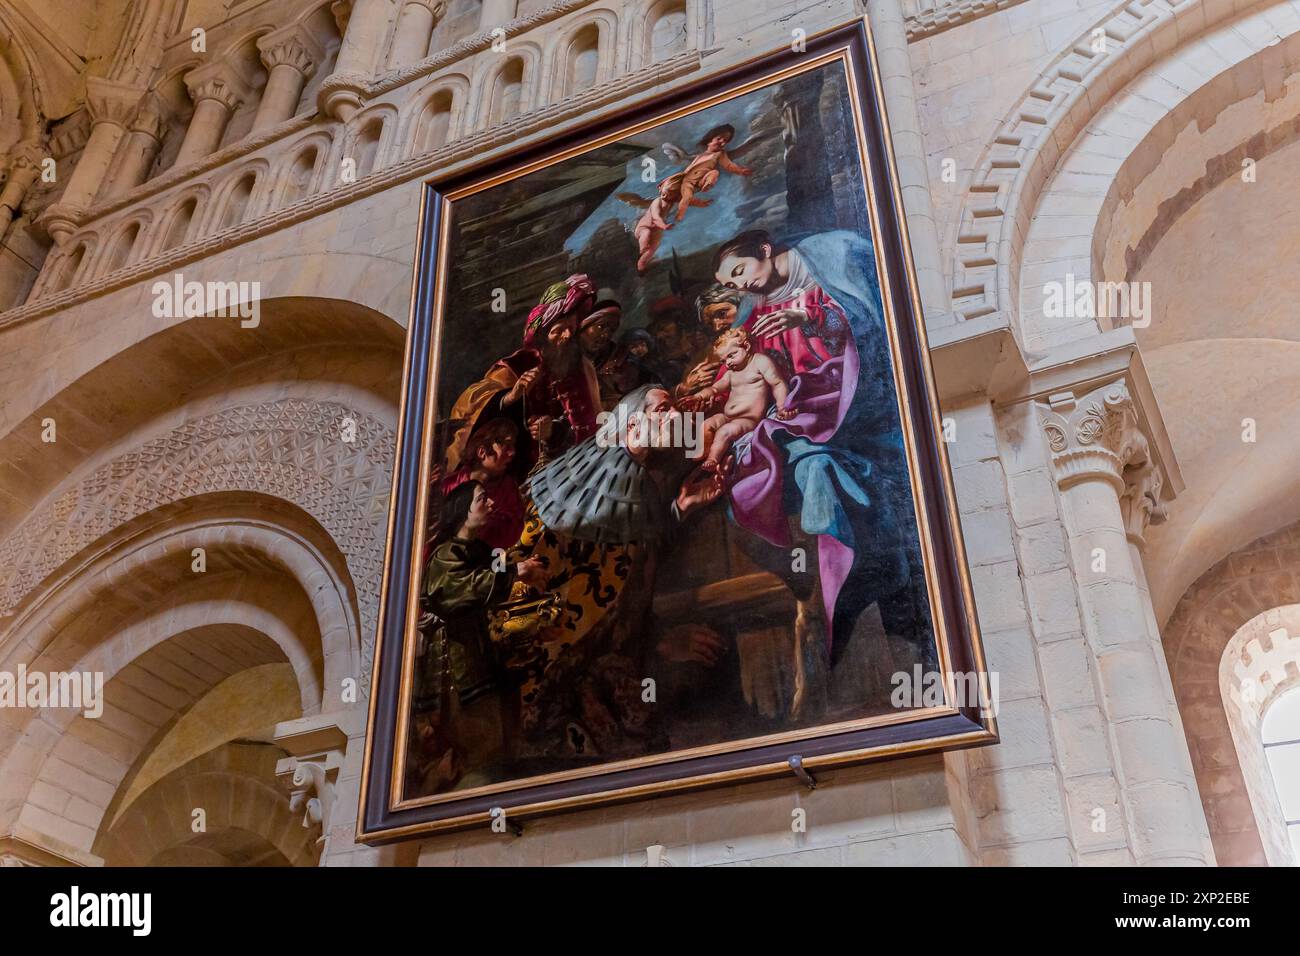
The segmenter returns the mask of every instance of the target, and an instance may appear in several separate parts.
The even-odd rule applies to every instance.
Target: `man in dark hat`
[[[652,373],[629,354],[627,349],[619,345],[615,337],[622,319],[621,305],[614,300],[603,300],[596,303],[594,311],[579,324],[579,343],[583,353],[595,367],[600,390],[601,408],[607,411],[613,409],[624,395],[651,380]]]

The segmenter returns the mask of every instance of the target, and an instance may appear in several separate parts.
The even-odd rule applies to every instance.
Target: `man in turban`
[[[450,475],[463,464],[471,437],[480,427],[502,416],[514,420],[527,439],[521,442],[516,461],[525,474],[534,465],[595,433],[600,404],[596,370],[581,351],[578,338],[579,324],[595,309],[596,289],[586,274],[576,274],[549,287],[527,317],[522,348],[494,363],[483,378],[469,386],[458,398],[450,413],[453,436],[446,453],[445,472]]]

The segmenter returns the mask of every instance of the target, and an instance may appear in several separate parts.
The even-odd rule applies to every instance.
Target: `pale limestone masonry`
[[[0,669],[97,669],[106,679],[105,717],[93,721],[68,711],[0,710],[0,862],[20,864],[645,865],[652,845],[668,865],[1127,865],[1291,862],[1257,730],[1270,702],[1300,683],[1300,470],[1296,253],[1300,252],[1300,0],[293,0],[111,0],[57,24],[31,0],[8,0],[0,10],[0,240]],[[421,180],[521,146],[775,48],[866,15],[873,31],[965,541],[988,663],[1001,679],[998,745],[825,773],[814,792],[783,779],[531,821],[522,837],[468,831],[377,849],[355,844],[355,820]],[[190,280],[261,282],[261,323],[154,317],[150,285],[180,271]],[[1150,282],[1151,324],[1045,311],[1044,289],[1063,282]]]

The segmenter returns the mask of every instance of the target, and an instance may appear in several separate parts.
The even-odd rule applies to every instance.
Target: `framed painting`
[[[868,28],[864,21],[829,32],[545,143],[425,186],[358,834],[369,842],[751,779],[997,739]]]

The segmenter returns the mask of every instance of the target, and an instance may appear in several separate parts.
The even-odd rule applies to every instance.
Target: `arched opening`
[[[197,196],[191,196],[182,202],[173,213],[167,223],[166,231],[159,248],[159,253],[184,244],[189,241],[191,229],[198,206],[198,200]]]
[[[302,825],[276,775],[277,763],[285,757],[284,751],[270,742],[246,738],[227,743],[200,754],[155,782],[109,824],[96,840],[95,851],[108,866],[313,866],[316,862],[318,832]]]
[[[563,95],[570,96],[594,86],[597,80],[600,60],[600,27],[595,24],[589,24],[577,32],[569,42],[563,88]]]
[[[521,113],[523,105],[524,63],[521,58],[516,57],[509,60],[496,75],[493,85],[488,116],[488,126],[494,126],[506,121]]]
[[[172,167],[186,136],[195,105],[183,77],[199,63],[192,62],[177,69],[157,83],[153,90],[163,105],[162,114],[164,122],[159,149],[152,168],[146,176],[147,180]]]
[[[1284,693],[1267,708],[1261,728],[1261,741],[1267,757],[1272,780],[1287,832],[1293,863],[1300,862],[1300,690],[1293,689]]]
[[[356,167],[355,174],[358,180],[375,171],[384,124],[383,117],[374,117],[366,121],[356,133],[351,157],[355,162]]]
[[[51,292],[63,291],[70,288],[77,283],[88,253],[88,244],[84,241],[77,244],[73,251],[67,255],[59,265],[57,277],[52,285]]]
[[[1257,540],[1220,561],[1188,588],[1160,634],[1216,856],[1221,865],[1276,865],[1292,863],[1287,816],[1279,803],[1261,730],[1267,711],[1300,681],[1300,523]]]
[[[263,30],[242,40],[225,54],[225,58],[232,70],[236,71],[247,84],[250,94],[230,118],[220,146],[228,145],[240,141],[250,132],[257,112],[257,108],[268,78],[267,72],[261,58],[256,42],[261,33],[269,31]]]
[[[304,198],[311,194],[320,153],[317,145],[310,145],[299,152],[286,171],[285,182],[281,198],[282,205],[287,205]]]
[[[651,14],[651,24],[649,36],[648,62],[660,62],[685,51],[688,46],[687,19],[685,2],[670,2],[656,7]]]
[[[309,14],[300,20],[303,27],[322,44],[322,56],[303,88],[296,115],[314,107],[320,85],[332,74],[342,40],[339,23],[330,8],[343,9],[330,1],[318,4]]]
[[[129,263],[141,230],[140,224],[136,222],[130,224],[117,235],[105,259],[102,274],[109,274],[123,267]]]
[[[0,829],[20,828],[42,835],[42,845],[71,859],[102,852],[103,835],[138,810],[151,827],[161,819],[151,794],[196,758],[235,741],[271,741],[306,717],[328,724],[340,705],[324,687],[357,670],[355,617],[333,543],[308,516],[268,497],[226,492],[164,505],[98,538],[72,576],[50,578],[28,607],[12,616],[4,638],[20,633],[36,650],[20,650],[18,658],[29,670],[97,675],[96,702],[83,710],[49,706],[38,712],[8,711],[0,715],[0,738],[28,738],[41,756],[36,762],[6,753],[0,775]],[[261,813],[282,831],[289,816],[287,794],[274,778],[274,764],[259,776],[271,802]],[[190,801],[176,833],[190,839]],[[240,825],[239,819],[213,819],[207,830]],[[167,844],[146,840],[128,849],[165,848]]]
[[[220,225],[221,229],[233,228],[246,220],[252,211],[252,200],[258,180],[257,172],[248,172],[241,177],[228,194]]]
[[[446,11],[435,27],[431,40],[430,51],[435,52],[445,49],[479,32],[481,28],[483,0],[450,0]]]
[[[416,135],[416,152],[421,153],[431,151],[447,144],[449,140],[454,100],[453,93],[449,90],[440,90],[430,98],[420,117]]]

